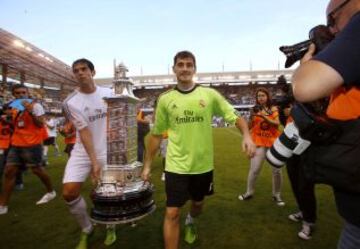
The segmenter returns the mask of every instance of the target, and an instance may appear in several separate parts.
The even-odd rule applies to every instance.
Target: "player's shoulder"
[[[79,92],[76,90],[75,90],[69,94],[63,101],[63,105],[69,105],[71,103],[76,101],[79,96]]]
[[[97,90],[101,96],[105,97],[109,97],[114,95],[113,90],[113,89],[107,87],[97,86],[96,85],[97,89]]]
[[[200,91],[210,94],[219,94],[219,92],[215,89],[211,87],[202,85],[198,85],[197,88],[198,91]]]
[[[156,101],[160,101],[160,99],[162,100],[166,100],[167,98],[171,98],[172,96],[175,92],[176,91],[175,88],[170,88],[172,89],[169,89],[166,91],[162,93],[158,96],[158,100]]]
[[[62,104],[64,109],[68,109],[70,108],[72,109],[78,107],[83,101],[81,100],[81,96],[78,91],[79,90],[74,90],[73,92],[68,95],[65,99]]]

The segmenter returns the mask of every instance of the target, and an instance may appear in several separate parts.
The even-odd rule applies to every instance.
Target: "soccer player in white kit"
[[[112,90],[108,88],[103,88],[95,85],[93,78],[95,74],[94,64],[86,59],[79,59],[74,62],[72,66],[73,72],[75,77],[78,82],[78,88],[65,99],[63,103],[64,110],[70,121],[72,121],[77,130],[76,141],[72,152],[66,166],[63,181],[63,197],[67,203],[71,214],[73,214],[75,218],[82,230],[81,237],[76,249],[86,249],[88,237],[93,232],[93,227],[88,214],[85,200],[80,194],[82,184],[90,174],[94,185],[99,181],[101,168],[106,164],[106,119],[107,107],[103,98],[113,96]],[[115,227],[108,227],[105,243],[107,245],[113,244],[116,239]]]

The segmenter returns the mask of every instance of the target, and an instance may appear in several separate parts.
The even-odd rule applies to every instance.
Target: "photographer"
[[[11,134],[13,130],[11,108],[8,107],[8,105],[3,105],[2,109],[2,113],[0,117],[0,182],[2,182],[2,178],[4,169],[5,166],[7,153],[10,146],[10,144]]]
[[[255,182],[261,170],[262,165],[264,161],[266,152],[269,147],[271,147],[274,141],[280,134],[280,132],[278,128],[280,124],[278,109],[271,104],[271,100],[269,92],[264,88],[258,88],[255,93],[256,103],[251,114],[250,128],[252,138],[256,146],[255,156],[250,160],[250,168],[247,181],[247,188],[246,192],[238,197],[242,201],[251,199],[255,191]],[[281,192],[282,178],[281,169],[275,168],[272,168],[273,180],[273,199],[279,207],[285,205],[280,196]]]
[[[276,159],[280,159],[282,155],[286,150],[286,146],[281,142],[282,150],[276,145],[278,141],[282,141],[281,136],[285,136],[283,132],[266,154],[267,161],[274,167],[278,168],[286,164],[286,169],[290,183],[299,211],[293,213],[288,216],[289,219],[295,222],[301,222],[301,230],[297,233],[299,238],[306,240],[311,240],[317,217],[316,213],[316,209],[315,184],[307,179],[303,171],[301,156],[299,155],[293,154],[288,158],[281,158],[285,161],[279,161],[281,164],[276,164],[272,156],[280,156]],[[291,89],[286,89],[287,85],[285,85],[280,89],[287,95],[281,95],[273,101],[277,105],[279,112],[279,117],[281,124],[285,127],[289,124],[293,123],[293,119],[291,116],[291,109],[295,103],[292,94]],[[280,97],[285,96],[287,97]]]
[[[42,144],[43,137],[42,133],[43,129],[43,125],[44,109],[40,104],[29,100],[29,92],[27,87],[23,85],[13,85],[12,92],[14,96],[18,101],[11,104],[17,103],[21,103],[21,109],[15,110],[12,119],[14,130],[11,137],[11,145],[7,154],[2,193],[0,200],[0,215],[6,214],[8,211],[8,204],[14,187],[16,175],[24,164],[27,167],[31,168],[32,172],[42,181],[46,188],[47,192],[36,204],[44,204],[50,201],[56,197],[56,193],[52,185],[50,178],[42,164]]]
[[[64,125],[58,127],[58,131],[64,138],[65,147],[64,151],[68,156],[69,157],[71,156],[71,152],[76,142],[76,129],[72,122],[71,121],[67,119]]]
[[[138,106],[137,115],[137,139],[138,143],[137,160],[143,163],[145,151],[145,138],[148,133],[149,133],[150,129],[150,124],[149,120],[145,119],[145,115],[143,111],[141,110],[140,106]]]
[[[293,89],[295,98],[299,101],[308,102],[330,95],[330,102],[326,114],[341,128],[342,133],[338,139],[327,145],[312,145],[306,152],[307,162],[315,171],[326,167],[326,175],[336,169],[336,176],[331,179],[334,190],[335,198],[339,214],[346,220],[338,245],[338,249],[351,249],[360,248],[360,194],[358,190],[360,182],[360,168],[359,164],[360,142],[360,91],[358,87],[360,82],[360,0],[331,0],[327,8],[328,27],[336,37],[327,48],[312,58],[315,48],[314,44],[301,60],[301,65],[293,75]],[[348,186],[344,179],[348,180]]]
[[[317,218],[316,208],[315,185],[313,182],[308,180],[305,175],[302,165],[303,162],[300,155],[294,155],[286,161],[286,168],[288,176],[292,191],[299,209],[299,211],[291,214],[287,217],[291,220],[297,222],[301,222],[301,229],[298,233],[298,237],[304,240],[310,240],[312,237],[312,235]],[[287,108],[285,111],[288,115],[288,122],[292,122],[292,118],[289,116],[291,108]]]

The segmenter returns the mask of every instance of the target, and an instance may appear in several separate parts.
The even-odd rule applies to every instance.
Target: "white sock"
[[[82,196],[79,196],[78,198],[70,202],[67,202],[71,214],[73,214],[76,220],[82,229],[83,232],[88,234],[92,232],[93,227],[88,214],[87,211],[86,203]]]
[[[45,156],[46,157],[48,153],[48,148],[49,150],[48,146],[43,146],[43,156]]]
[[[315,226],[315,223],[314,223],[303,221],[302,223],[303,225],[312,227]]]
[[[191,224],[194,223],[194,218],[189,214],[191,213],[188,213],[185,221],[185,225]]]
[[[278,191],[277,193],[273,193],[273,196],[278,199],[281,199],[281,195]]]

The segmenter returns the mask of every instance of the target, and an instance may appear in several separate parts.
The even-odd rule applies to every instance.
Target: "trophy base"
[[[152,198],[153,190],[153,186],[149,184],[148,188],[147,188],[132,192],[118,193],[120,195],[104,196],[99,193],[93,192],[92,199],[94,206],[91,211],[91,219],[94,223],[105,224],[123,224],[133,222],[140,219],[153,212],[156,208],[154,200]]]
[[[112,218],[106,217],[106,219],[103,218],[105,217],[99,217],[93,216],[93,211],[91,214],[90,220],[94,223],[98,224],[107,225],[114,225],[132,223],[142,219],[153,212],[156,208],[156,205],[152,205],[147,212],[141,215],[133,217],[133,218],[128,217],[124,218],[118,218],[120,217]]]

